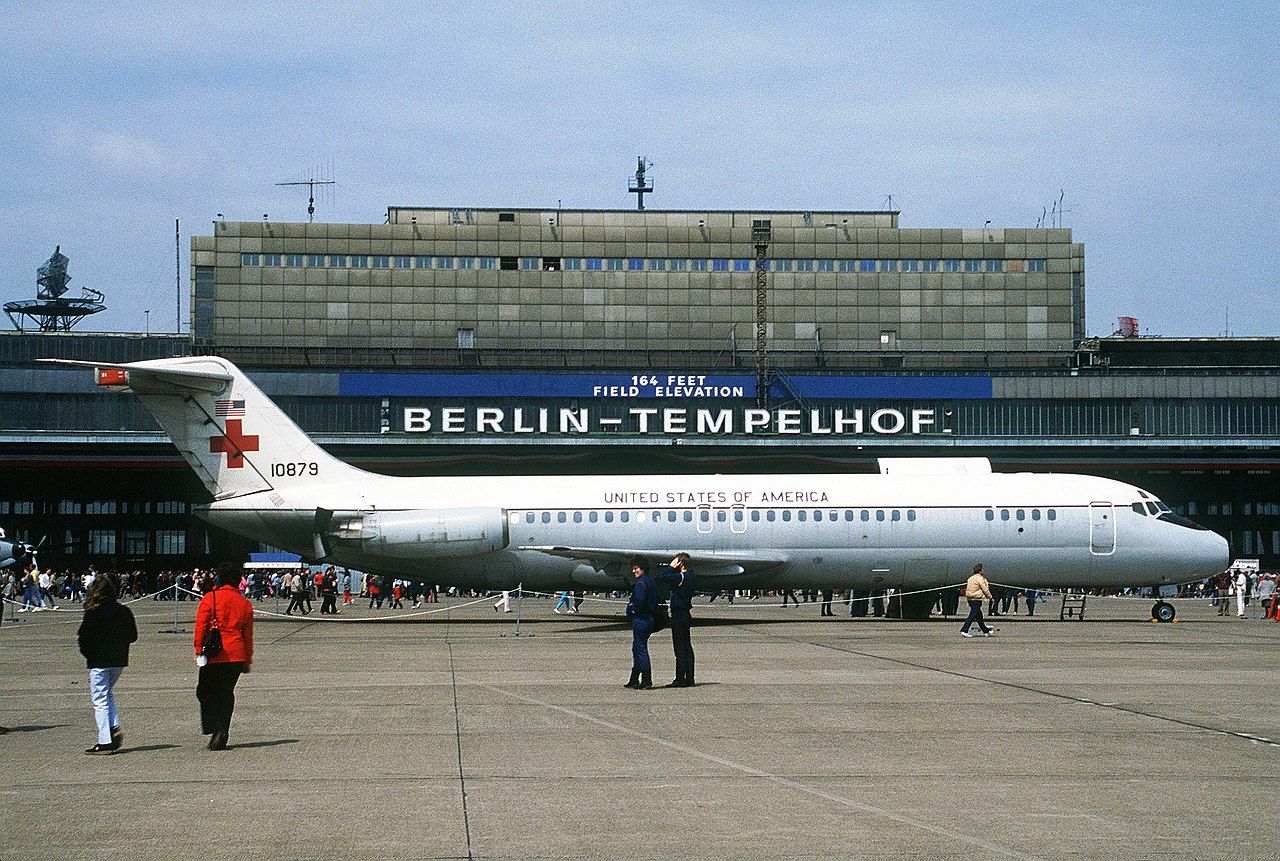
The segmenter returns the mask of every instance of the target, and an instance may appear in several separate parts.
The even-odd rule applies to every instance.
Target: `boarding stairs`
[[[1073,619],[1079,621],[1084,621],[1087,594],[1081,593],[1076,594],[1070,593],[1064,593],[1062,597],[1062,604],[1060,610],[1060,620]]]

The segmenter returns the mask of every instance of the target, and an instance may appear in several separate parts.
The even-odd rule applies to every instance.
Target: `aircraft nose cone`
[[[1213,532],[1204,532],[1198,538],[1193,556],[1196,576],[1207,577],[1215,575],[1227,569],[1230,563],[1230,551],[1228,542],[1225,538]]]

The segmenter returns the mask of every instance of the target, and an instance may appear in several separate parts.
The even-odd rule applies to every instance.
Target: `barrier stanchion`
[[[522,582],[518,585],[517,589],[515,630],[513,632],[503,633],[501,637],[509,637],[534,636],[533,632],[522,633],[521,629],[522,617],[522,607],[524,590]]]
[[[179,616],[179,586],[176,576],[171,587],[173,595],[174,611],[174,616],[172,626],[167,628],[161,629],[159,633],[165,633],[180,634],[189,632],[180,627]]]

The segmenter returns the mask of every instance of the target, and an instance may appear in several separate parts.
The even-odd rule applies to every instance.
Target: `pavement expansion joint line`
[[[446,643],[449,658],[454,716],[455,718],[455,734],[458,768],[458,773],[466,846],[466,857],[468,861],[472,861],[473,857],[472,840],[470,832],[465,773],[462,753],[460,721],[457,687],[457,677],[452,643]]]
[[[1087,698],[1019,683],[999,680],[892,657],[841,647],[837,645],[773,634],[777,638],[796,643],[897,664],[947,675],[1041,695],[1079,704],[1101,707],[1140,717],[1171,723],[1245,741],[1256,745],[1263,744],[1275,748],[1280,748],[1280,743],[1271,739],[1147,711],[1117,703],[1096,701]]]
[[[964,843],[971,847],[1004,857],[1032,861],[1038,858],[969,834],[945,828],[881,807],[860,802],[846,796],[836,795],[785,776],[771,772],[638,730],[633,727],[606,720],[569,707],[548,702],[503,688],[479,682],[472,682],[474,686],[512,699],[539,706],[624,734],[742,773],[767,780],[779,786],[870,815],[880,817],[945,839]]]

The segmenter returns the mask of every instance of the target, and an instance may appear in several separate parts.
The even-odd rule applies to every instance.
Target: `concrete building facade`
[[[1084,330],[1084,251],[1066,228],[901,228],[896,212],[809,212],[561,210],[390,207],[385,224],[323,224],[217,221],[212,236],[192,238],[192,330],[199,342],[240,360],[287,364],[339,362],[345,365],[474,365],[520,367],[630,367],[659,361],[668,367],[725,368],[750,364],[756,310],[756,259],[752,228],[767,224],[768,345],[773,362],[782,367],[864,367],[989,366],[993,355],[1015,366],[1065,367]]]

